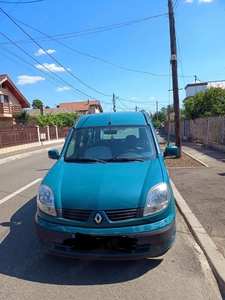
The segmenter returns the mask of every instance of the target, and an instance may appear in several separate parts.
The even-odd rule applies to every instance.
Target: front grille
[[[87,222],[88,219],[92,211],[90,210],[81,210],[71,209],[67,209],[63,208],[62,211],[62,218],[69,219],[75,221],[83,222]]]
[[[113,210],[105,211],[106,214],[110,221],[114,222],[119,221],[127,220],[136,218],[137,210],[138,209],[125,209],[123,210]]]
[[[111,210],[105,211],[105,212],[107,216],[110,221],[115,222],[127,220],[134,219],[136,218],[138,213],[138,209],[125,209],[121,210]],[[69,209],[63,208],[62,211],[62,218],[80,222],[87,222],[92,212],[92,210],[87,210]]]

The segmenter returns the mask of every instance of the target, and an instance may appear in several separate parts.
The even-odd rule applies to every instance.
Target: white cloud
[[[51,49],[44,51],[44,50],[40,48],[35,54],[35,56],[38,56],[43,55],[48,53],[49,54],[55,53],[57,51],[52,49]]]
[[[201,2],[199,3],[204,2],[209,3],[214,1],[212,0],[198,0],[198,2]]]
[[[44,63],[43,65],[39,64],[34,66],[38,69],[49,71],[54,72],[63,72],[66,70],[62,67],[56,66],[57,65],[53,64]],[[71,69],[66,69],[69,70]]]
[[[183,2],[190,3],[191,3],[195,0],[186,0]]]
[[[155,97],[150,97],[149,100],[155,100]]]
[[[46,79],[40,76],[36,76],[20,75],[22,76],[18,76],[18,80],[17,84],[19,85],[32,84],[36,83],[36,82],[45,80]]]
[[[59,87],[55,90],[58,92],[67,91],[71,89],[70,87],[65,86],[63,87]]]

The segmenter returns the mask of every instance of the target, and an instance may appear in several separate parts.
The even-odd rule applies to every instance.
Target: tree
[[[22,111],[15,113],[13,116],[16,123],[16,124],[31,125],[34,123],[34,119],[26,112],[28,111],[23,110]]]
[[[33,109],[40,109],[42,107],[43,103],[41,100],[35,99],[34,101],[33,99],[32,105]]]
[[[217,115],[221,115],[225,114],[225,90],[221,88],[211,88],[207,90],[205,91],[207,92],[200,91],[202,92],[197,93],[192,97],[184,101],[185,113],[185,114],[188,119],[192,119],[212,116]]]

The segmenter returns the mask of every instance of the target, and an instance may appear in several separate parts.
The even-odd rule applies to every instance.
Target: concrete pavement
[[[186,141],[182,141],[182,151],[202,163],[202,167],[196,168],[169,168],[169,173],[173,188],[177,207],[183,216],[188,226],[196,240],[202,249],[209,262],[214,273],[224,293],[225,293],[225,182],[224,178],[225,174],[225,153],[220,151],[214,150],[209,147],[191,143]],[[156,132],[160,143],[167,141],[167,136],[162,128]],[[170,137],[170,142],[174,143],[174,137]]]
[[[177,207],[183,216],[196,240],[202,249],[207,258],[223,292],[225,293],[225,179],[225,153],[215,150],[190,143],[186,141],[182,141],[182,150],[186,153],[202,163],[202,167],[198,168],[177,168],[169,169],[169,172],[174,192]],[[5,149],[4,153],[0,153],[0,164],[16,159],[35,154],[37,152],[47,151],[50,148],[54,148],[54,145],[63,145],[64,140],[59,140],[53,144],[49,143],[29,148],[16,150],[11,148]],[[168,138],[163,129],[156,132],[160,143],[162,143]],[[169,139],[173,142],[174,136]]]

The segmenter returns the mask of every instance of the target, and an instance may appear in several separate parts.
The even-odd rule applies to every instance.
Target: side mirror
[[[59,157],[59,153],[57,149],[51,149],[53,150],[49,150],[48,153],[48,157],[51,159],[58,159]]]
[[[163,154],[164,157],[170,156],[174,156],[178,155],[178,147],[176,146],[167,146],[165,149],[165,150]]]

